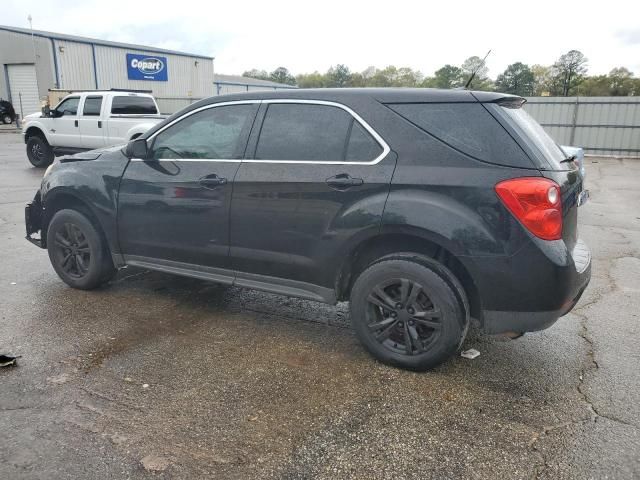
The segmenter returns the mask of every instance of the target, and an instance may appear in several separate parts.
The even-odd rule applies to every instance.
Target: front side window
[[[368,162],[374,159],[383,150],[380,146],[349,113],[339,107],[310,104],[274,104],[269,105],[264,119],[255,154],[255,160],[316,161],[347,161]]]
[[[113,97],[111,111],[112,114],[118,114],[122,115],[129,114],[157,114],[158,112],[154,101],[151,97],[133,96],[126,96],[117,96]]]
[[[83,116],[99,116],[100,114],[102,102],[102,96],[96,96],[94,97],[86,97],[83,108]]]
[[[68,97],[61,103],[56,107],[56,111],[58,112],[60,116],[65,116],[76,115],[77,113],[80,97]]]
[[[241,159],[244,152],[245,140],[257,107],[250,104],[225,106],[210,108],[191,115],[187,117],[163,131],[156,136],[152,146],[151,159]]]

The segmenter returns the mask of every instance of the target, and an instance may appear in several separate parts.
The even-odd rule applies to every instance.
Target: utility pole
[[[30,25],[33,54],[34,67],[36,84],[37,96],[38,102],[40,102],[40,96],[38,79],[37,62],[37,58],[36,49],[33,30],[32,21],[33,19],[30,13],[27,18]]]

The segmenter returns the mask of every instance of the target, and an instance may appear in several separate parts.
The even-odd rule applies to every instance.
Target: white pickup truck
[[[42,113],[35,113],[24,117],[22,133],[26,144],[28,160],[36,167],[46,167],[53,162],[54,156],[70,154],[125,143],[135,138],[166,118],[159,113],[157,104],[152,94],[110,90],[98,91],[74,92],[62,99],[56,107],[50,110],[45,108]]]

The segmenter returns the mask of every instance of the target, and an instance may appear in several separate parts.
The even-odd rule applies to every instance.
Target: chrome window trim
[[[212,108],[224,106],[250,104],[276,104],[280,103],[289,104],[306,104],[332,106],[342,109],[352,116],[378,143],[383,149],[379,156],[368,162],[340,161],[287,160],[268,160],[246,159],[159,159],[155,161],[186,162],[191,162],[195,161],[204,162],[249,163],[276,164],[306,164],[329,165],[374,165],[378,163],[388,155],[391,150],[389,146],[379,134],[359,115],[349,107],[337,102],[320,100],[298,99],[284,98],[282,99],[242,100],[223,102],[206,105],[191,111],[167,124],[148,138],[147,141],[151,141],[157,135],[178,122],[198,112]],[[145,161],[142,159],[132,158],[131,161]]]

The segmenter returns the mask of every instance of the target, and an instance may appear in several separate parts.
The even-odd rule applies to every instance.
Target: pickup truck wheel
[[[447,282],[436,270],[412,261],[391,259],[375,263],[362,272],[356,280],[351,292],[350,307],[353,326],[360,341],[371,354],[383,363],[406,369],[421,371],[435,367],[451,357],[462,343],[468,327],[468,322],[464,309],[455,293]]]
[[[6,114],[2,116],[2,122],[5,124],[11,124],[12,122],[12,118],[10,115]]]
[[[35,135],[28,138],[27,145],[26,147],[28,159],[32,165],[38,168],[43,168],[52,164],[54,159],[53,151],[47,141],[39,136]]]
[[[50,260],[54,269],[60,278],[71,287],[88,290],[95,288],[109,280],[116,271],[110,258],[106,244],[100,233],[89,219],[83,214],[75,210],[65,209],[57,212],[52,219],[47,230],[47,246]]]

